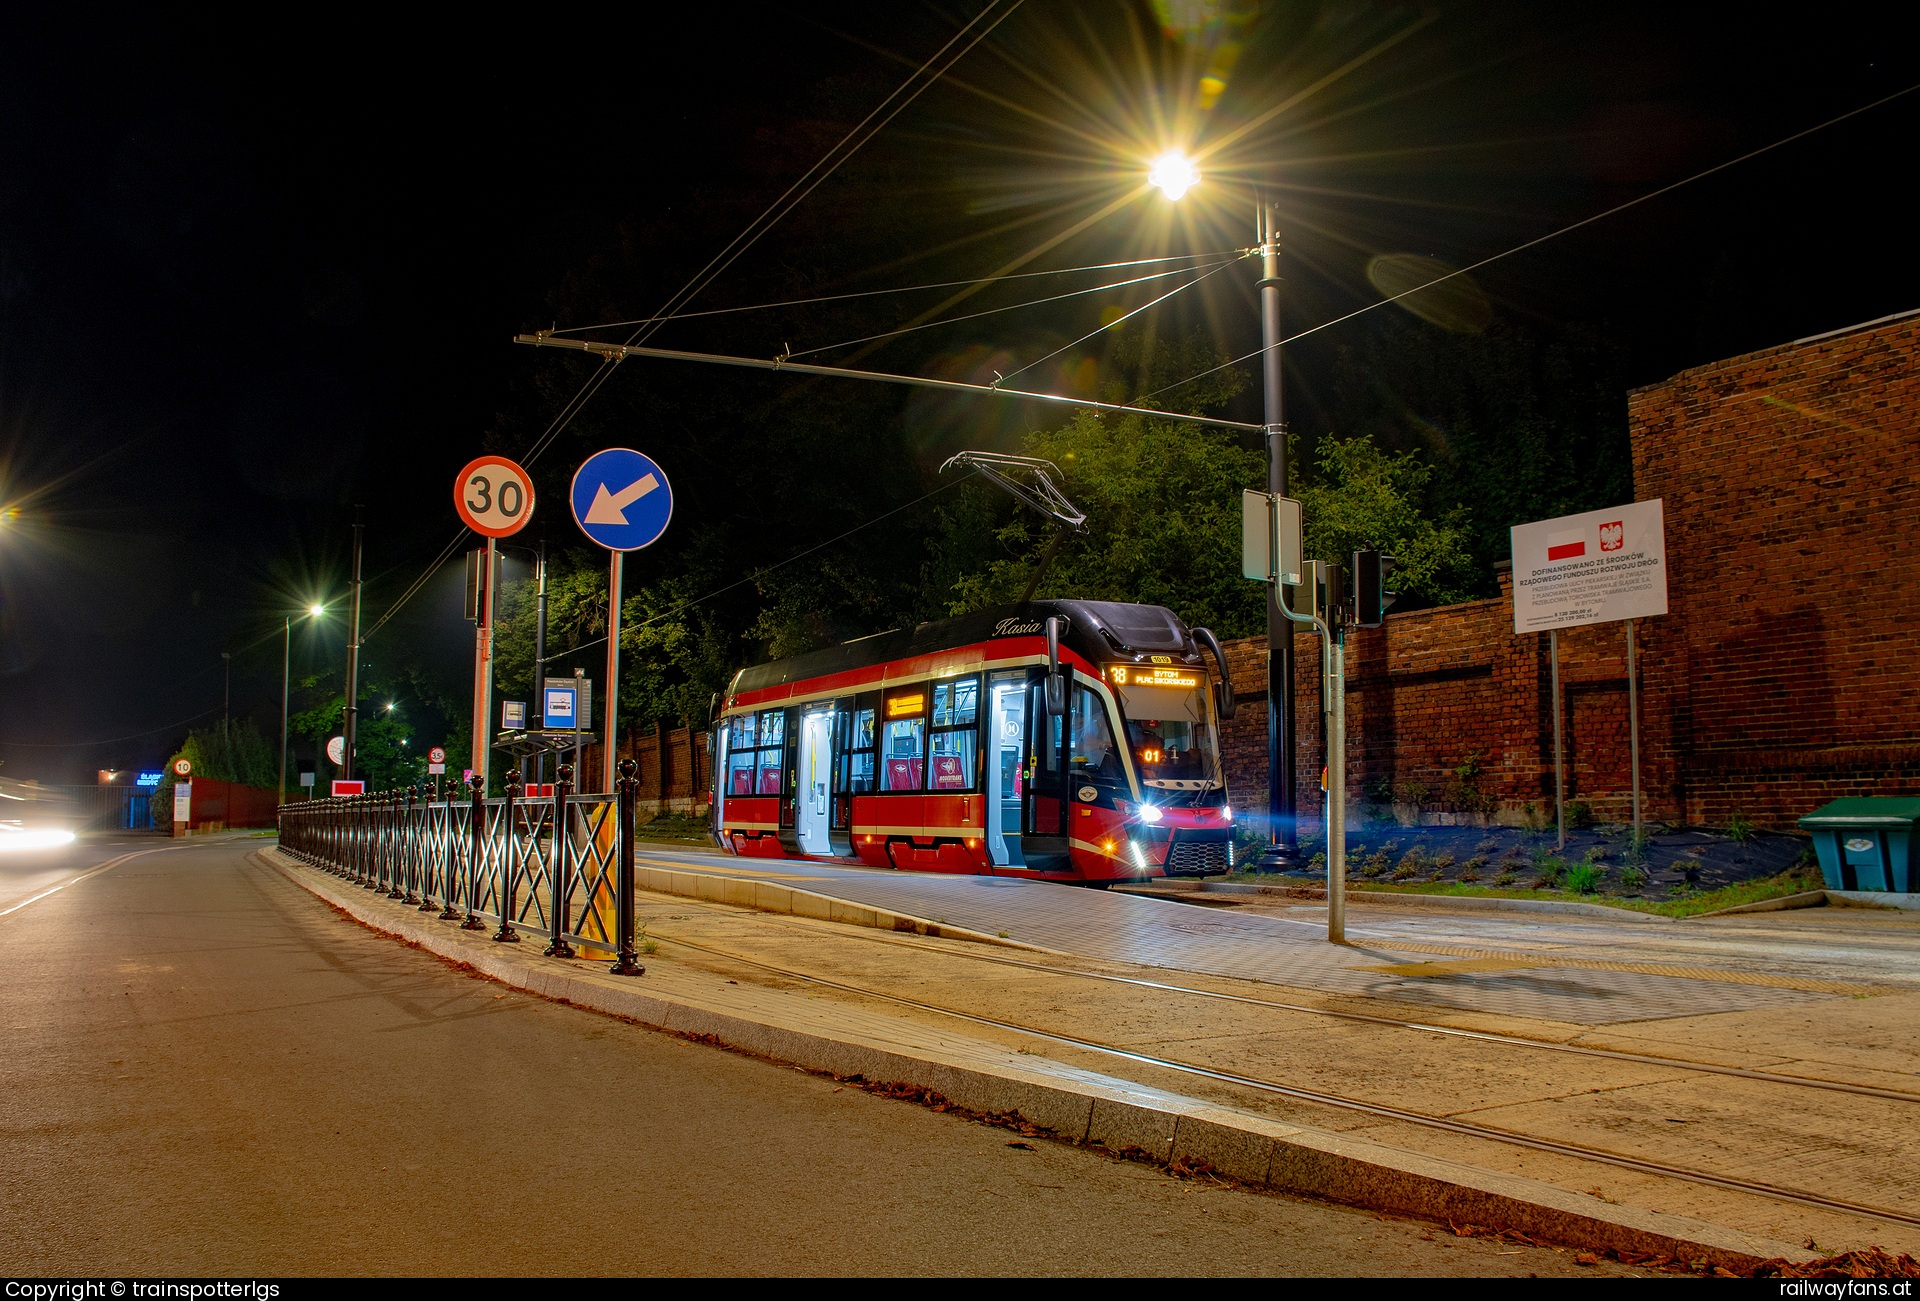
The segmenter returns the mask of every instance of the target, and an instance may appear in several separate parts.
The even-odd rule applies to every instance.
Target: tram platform
[[[1871,945],[1871,960],[1821,943],[1784,955],[1772,941],[1779,925],[1701,927],[1625,912],[1618,918],[1514,916],[1439,909],[1414,914],[1350,894],[1346,946],[1327,944],[1324,903],[1261,900],[1229,909],[1018,878],[898,872],[797,860],[749,860],[721,854],[646,846],[638,856],[642,864],[768,882],[1004,938],[1055,953],[1409,1004],[1591,1025],[1807,1005],[1900,989],[1920,990],[1920,928],[1895,926],[1890,943]]]
[[[713,880],[768,883],[870,910],[863,926],[758,910],[682,893],[643,893],[638,912],[656,949],[638,981],[606,976],[604,964],[543,959],[534,944],[499,946],[269,852],[272,865],[359,918],[518,986],[839,1075],[931,1088],[976,1112],[1017,1112],[1046,1132],[1248,1184],[1334,1198],[1465,1227],[1497,1225],[1578,1247],[1731,1264],[1868,1247],[1920,1250],[1920,917],[1853,909],[1757,914],[1688,923],[1373,907],[1360,895],[1349,904],[1346,946],[1327,943],[1323,905],[1272,900],[1226,909],[1017,879],[912,874],[642,845],[639,865]],[[935,936],[887,929],[886,918],[919,919]]]

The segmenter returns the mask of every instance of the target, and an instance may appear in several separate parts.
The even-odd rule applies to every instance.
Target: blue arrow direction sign
[[[649,546],[664,533],[672,514],[672,491],[663,470],[646,455],[624,448],[612,448],[595,453],[576,472],[570,494],[572,511],[580,528],[592,541],[613,551],[631,551]]]

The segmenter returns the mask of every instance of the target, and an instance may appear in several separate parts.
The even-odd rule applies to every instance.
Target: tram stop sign
[[[535,500],[533,485],[527,472],[514,462],[500,456],[483,456],[469,463],[461,472],[454,485],[454,499],[458,516],[473,531],[489,538],[503,538],[518,532],[531,518]]]
[[[582,531],[594,542],[613,551],[633,551],[649,546],[663,534],[673,513],[672,491],[663,470],[647,456],[626,448],[611,448],[594,454],[576,472],[570,494],[573,514]]]

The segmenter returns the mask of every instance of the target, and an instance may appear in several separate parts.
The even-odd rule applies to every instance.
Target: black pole
[[[521,773],[510,769],[504,776],[503,832],[504,836],[501,852],[502,883],[500,893],[501,912],[499,929],[492,938],[500,943],[520,943],[522,938],[512,924],[516,898],[515,861],[517,854],[517,839],[514,822],[516,814],[516,799],[522,787]]]
[[[430,863],[426,832],[431,823],[430,792],[425,783],[421,782],[409,787],[409,835],[418,893],[417,900],[412,893],[414,886],[410,884],[408,901],[416,903],[419,911],[431,912],[436,910],[429,893],[431,886]]]
[[[546,658],[545,651],[545,637],[548,608],[546,543],[543,535],[539,543],[538,556],[536,634],[533,697],[529,704],[536,712],[536,725],[544,731],[544,690]],[[546,779],[547,753],[543,748],[535,762],[537,782]]]
[[[476,772],[469,780],[471,814],[466,889],[466,916],[460,927],[466,930],[484,930],[484,925],[477,914],[479,877],[485,854],[485,822],[486,812],[484,800],[485,780],[483,775]]]
[[[559,958],[574,958],[575,951],[566,938],[569,916],[571,838],[567,802],[573,776],[572,765],[562,763],[557,766],[553,787],[552,846],[550,869],[551,899],[549,917],[553,939],[544,951],[546,955]]]
[[[631,758],[618,762],[616,783],[617,799],[616,959],[610,969],[612,974],[637,976],[645,973],[645,967],[637,962],[635,939],[635,886],[634,827],[637,764]]]
[[[1280,870],[1294,865],[1297,858],[1297,778],[1295,748],[1296,714],[1294,703],[1295,661],[1292,624],[1279,609],[1277,588],[1270,585],[1267,617],[1268,679],[1269,837],[1257,865],[1261,870]],[[1265,439],[1268,457],[1268,492],[1288,496],[1287,431],[1284,415],[1281,348],[1282,331],[1278,237],[1275,205],[1262,199],[1257,210],[1257,231],[1261,254],[1260,295],[1265,403]]]
[[[443,904],[438,919],[445,921],[459,921],[461,916],[456,904],[458,889],[456,877],[456,859],[457,841],[455,833],[453,811],[454,806],[453,789],[446,789],[442,813],[444,820],[443,826],[440,883]]]
[[[358,664],[361,618],[363,527],[360,507],[356,506],[353,537],[348,656],[345,685],[345,719],[344,724],[342,778],[353,779],[356,750]]]

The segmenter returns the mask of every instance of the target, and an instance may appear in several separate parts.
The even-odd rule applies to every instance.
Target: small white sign
[[[316,783],[316,775],[311,771],[306,771],[299,774],[299,784],[304,787],[313,787]]]
[[[443,763],[428,763],[427,770],[430,775],[443,774],[446,770],[446,765]]]
[[[190,822],[190,815],[192,786],[190,782],[178,782],[173,789],[173,822]]]
[[[1247,489],[1243,494],[1243,577],[1257,581],[1278,581],[1281,585],[1298,586],[1303,581],[1301,572],[1303,519],[1301,502]]]
[[[1658,499],[1511,527],[1515,633],[1525,633],[1666,615],[1668,603],[1662,500]]]

